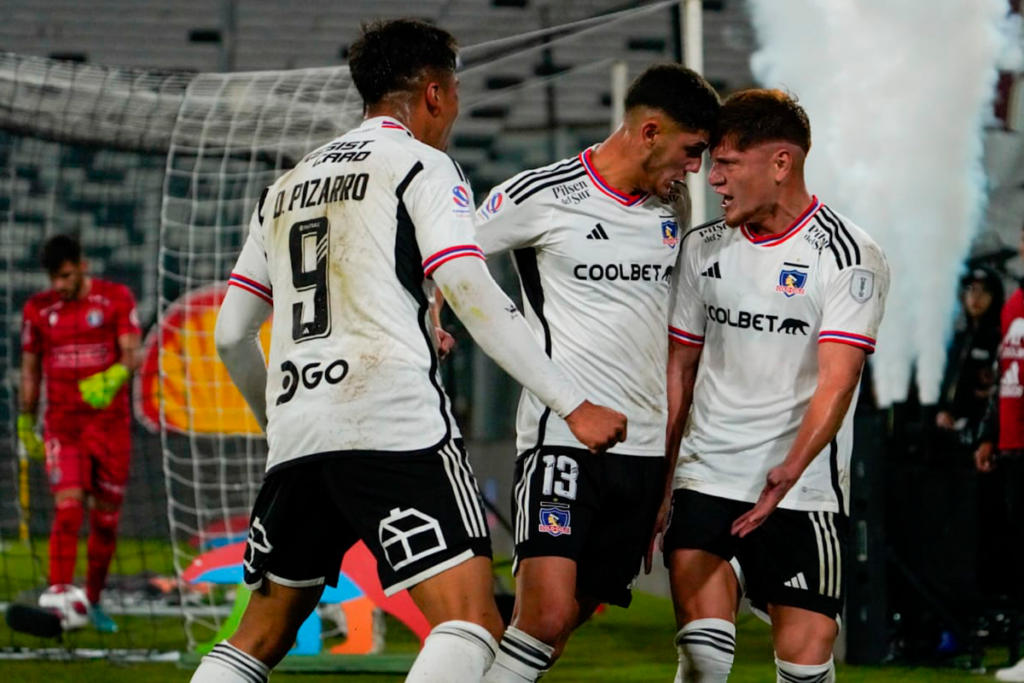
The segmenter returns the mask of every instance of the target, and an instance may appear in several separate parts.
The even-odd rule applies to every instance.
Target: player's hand
[[[800,474],[793,472],[784,464],[769,471],[766,484],[761,493],[758,501],[752,509],[737,519],[733,524],[731,530],[732,534],[743,538],[760,526],[776,508],[788,492],[799,479]]]
[[[565,421],[576,438],[593,453],[600,453],[625,440],[627,435],[627,418],[622,414],[607,407],[596,405],[589,401],[585,401],[569,414]]]
[[[45,448],[43,443],[36,432],[36,419],[34,415],[27,413],[23,413],[18,416],[17,423],[17,432],[19,440],[24,447],[27,454],[30,458],[37,460],[42,460],[45,456]]]
[[[951,430],[955,429],[955,421],[953,415],[947,411],[939,411],[936,416],[936,426],[942,429]]]
[[[129,370],[121,363],[116,363],[105,370],[96,373],[79,381],[79,388],[81,396],[84,402],[94,408],[101,410],[107,408],[129,376]]]
[[[655,544],[657,544],[660,551],[664,553],[664,536],[671,507],[672,495],[670,491],[663,500],[656,517],[644,563],[644,573],[649,575],[653,567],[653,559]]]
[[[455,338],[441,327],[435,327],[435,332],[437,343],[437,348],[439,357],[442,361],[447,357],[454,348],[456,344]]]
[[[975,465],[979,472],[986,473],[992,472],[995,467],[994,459],[995,451],[993,442],[982,442],[974,453]]]

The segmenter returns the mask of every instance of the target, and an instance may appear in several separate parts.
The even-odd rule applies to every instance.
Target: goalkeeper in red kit
[[[100,608],[99,601],[115,548],[119,515],[129,471],[131,422],[127,382],[138,361],[139,329],[134,299],[128,287],[90,277],[77,239],[60,234],[46,241],[40,258],[53,287],[31,297],[24,307],[22,337],[21,411],[17,422],[19,439],[30,457],[44,460],[55,501],[55,513],[50,539],[50,591],[60,592],[73,581],[79,530],[87,510],[89,518],[88,557],[86,592],[91,605],[90,621],[99,631],[116,632],[117,624]],[[47,384],[42,440],[35,429],[43,377]]]

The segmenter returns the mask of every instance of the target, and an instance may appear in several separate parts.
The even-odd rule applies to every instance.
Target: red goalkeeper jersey
[[[46,291],[32,296],[24,307],[22,335],[22,351],[41,354],[47,402],[46,416],[94,413],[93,409],[83,402],[78,385],[80,380],[108,368],[120,359],[119,337],[124,334],[140,332],[134,298],[130,290],[125,286],[93,278],[87,297],[67,302],[54,290]],[[129,412],[127,384],[118,393],[108,410]]]

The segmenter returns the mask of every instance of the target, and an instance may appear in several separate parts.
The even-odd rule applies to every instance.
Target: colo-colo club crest
[[[792,297],[796,295],[804,295],[805,291],[804,286],[807,280],[807,273],[799,270],[783,268],[780,273],[776,291],[783,294],[787,297]]]
[[[679,243],[679,230],[677,222],[673,220],[664,220],[661,224],[661,231],[663,238],[663,244],[673,248]]]

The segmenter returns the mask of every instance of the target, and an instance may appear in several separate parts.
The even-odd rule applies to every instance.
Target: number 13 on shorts
[[[576,460],[568,455],[559,455],[547,454],[542,459],[544,466],[544,476],[542,488],[542,495],[547,496],[553,495],[575,501],[577,493],[577,481],[579,470]],[[555,476],[557,471],[558,478],[556,482]]]

